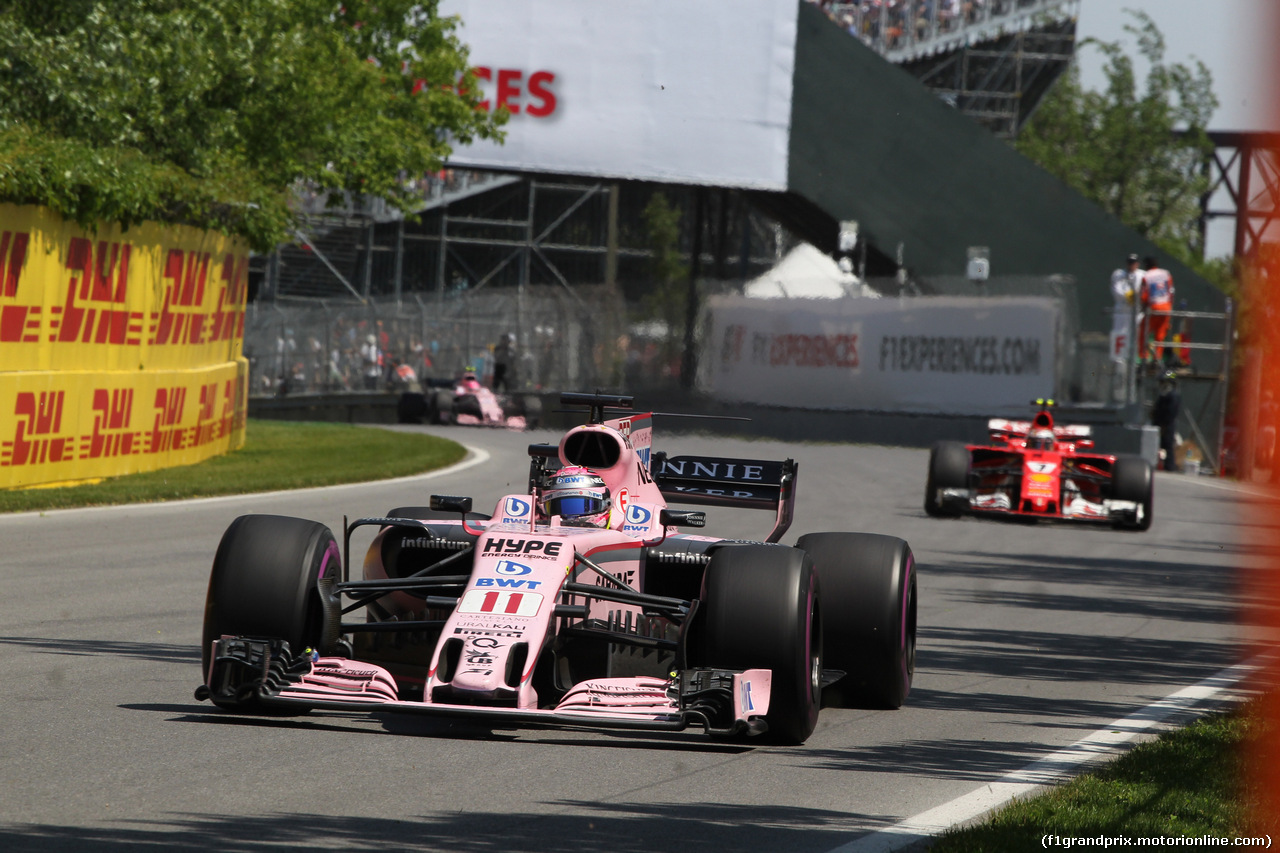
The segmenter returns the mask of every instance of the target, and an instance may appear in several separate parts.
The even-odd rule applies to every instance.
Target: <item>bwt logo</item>
[[[494,569],[495,573],[502,575],[513,576],[526,575],[532,572],[531,567],[507,560],[501,560],[496,565]]]
[[[527,517],[531,509],[531,505],[528,501],[524,501],[516,498],[507,498],[504,510],[505,515],[522,519]]]
[[[651,512],[643,507],[636,504],[632,504],[628,506],[626,514],[626,523],[641,526],[648,524],[652,516]]]

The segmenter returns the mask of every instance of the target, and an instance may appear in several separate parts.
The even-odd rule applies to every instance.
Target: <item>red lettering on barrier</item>
[[[29,240],[29,232],[15,232],[5,231],[0,234],[0,296],[13,298],[16,294]]]
[[[99,388],[94,391],[92,409],[95,413],[92,435],[81,437],[82,448],[80,458],[97,458],[129,455],[141,451],[140,431],[121,431],[130,426],[134,393],[132,388],[113,389]]]
[[[156,344],[204,344],[205,313],[178,313],[171,309],[178,307],[199,307],[203,305],[211,253],[187,252],[172,248],[167,255],[162,277],[167,281],[161,309],[155,319],[152,342]]]
[[[157,388],[153,407],[157,410],[146,453],[158,453],[170,450],[179,450],[183,447],[185,430],[175,427],[181,421],[185,404],[186,387]]]
[[[858,334],[820,335],[780,334],[772,337],[769,354],[769,363],[773,366],[836,367],[855,368],[859,366],[857,347]]]
[[[99,241],[95,255],[93,243],[85,238],[71,238],[65,268],[71,272],[64,305],[54,307],[53,330],[49,341],[61,342],[104,343],[136,345],[140,343],[140,329],[134,329],[131,321],[140,320],[140,313],[108,308],[85,307],[79,304],[86,302],[113,304],[124,304],[127,296],[129,261],[132,247],[128,244]]]
[[[14,466],[63,461],[72,457],[71,439],[54,435],[60,431],[64,404],[65,391],[50,392],[21,392],[16,397],[14,413],[17,417],[14,439],[0,444],[0,466]]]

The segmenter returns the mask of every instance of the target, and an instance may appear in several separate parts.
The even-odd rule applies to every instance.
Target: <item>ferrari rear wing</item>
[[[1010,420],[1002,418],[993,418],[988,420],[988,431],[994,439],[1011,438],[1023,438],[1030,432],[1034,425],[1032,421],[1022,420]],[[1072,441],[1091,437],[1092,433],[1091,427],[1087,425],[1053,425],[1052,430],[1058,440]]]
[[[780,462],[697,456],[668,457],[665,453],[654,453],[652,459],[654,481],[667,501],[684,504],[770,510],[776,513],[775,526],[765,542],[778,542],[790,526],[793,516],[798,465],[791,458]]]

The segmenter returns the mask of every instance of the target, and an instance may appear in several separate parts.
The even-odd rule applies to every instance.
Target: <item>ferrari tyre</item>
[[[793,548],[774,545],[732,545],[715,550],[704,575],[696,635],[690,658],[692,665],[741,670],[764,667],[772,671],[770,709],[765,718],[770,742],[802,744],[814,730],[821,704],[822,635],[819,582],[807,554]]]
[[[931,451],[930,455],[924,507],[927,514],[934,517],[959,516],[959,512],[938,501],[938,490],[946,488],[965,488],[968,484],[968,474],[970,458],[968,449],[962,442],[938,442]]]
[[[321,645],[323,613],[317,582],[322,577],[341,577],[341,555],[332,531],[320,523],[295,518],[269,515],[245,515],[234,520],[222,537],[213,562],[207,596],[202,635],[202,667],[207,679],[213,642],[224,635],[286,640],[293,654]],[[254,713],[260,711],[252,700],[213,699],[218,706],[228,710]]]
[[[1153,503],[1154,481],[1152,466],[1143,458],[1132,456],[1122,456],[1117,458],[1112,470],[1111,495],[1113,499],[1133,502],[1139,505],[1140,511],[1137,518],[1131,523],[1125,523],[1120,526],[1144,531],[1150,528],[1153,518]]]
[[[823,593],[824,619],[823,649],[825,667],[845,671],[845,676],[824,691],[824,699],[832,705],[896,709],[902,705],[909,692],[915,668],[917,598],[914,559],[909,545],[898,537],[858,533],[814,533],[800,537],[795,546],[810,555]]]

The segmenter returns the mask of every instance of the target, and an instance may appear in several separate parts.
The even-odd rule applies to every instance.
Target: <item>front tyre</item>
[[[1152,466],[1144,459],[1134,456],[1122,456],[1117,458],[1112,470],[1111,495],[1113,499],[1132,502],[1138,505],[1140,509],[1135,520],[1122,526],[1142,531],[1149,530],[1153,519],[1153,503],[1154,481]]]
[[[771,742],[802,744],[815,729],[821,702],[822,636],[819,583],[807,554],[792,548],[774,545],[730,545],[715,550],[705,572],[694,641],[689,656],[691,665],[742,670],[767,667],[772,673],[770,709],[765,718]]]
[[[202,663],[204,674],[208,679],[213,642],[225,635],[287,640],[293,654],[321,644],[324,611],[317,585],[318,579],[341,577],[341,554],[332,532],[321,523],[273,515],[246,515],[235,519],[223,535],[212,566],[202,633]],[[223,709],[253,713],[258,711],[252,700],[214,699]]]
[[[917,617],[916,575],[912,550],[904,540],[891,536],[857,533],[814,533],[800,537],[795,546],[810,555],[823,592],[824,614],[824,665],[847,674],[825,691],[830,704],[894,709],[901,706],[909,692],[915,669]]]
[[[924,509],[930,517],[953,517],[961,514],[938,499],[938,494],[941,489],[967,487],[970,456],[967,446],[959,442],[946,441],[937,443],[931,450],[924,503]]]

